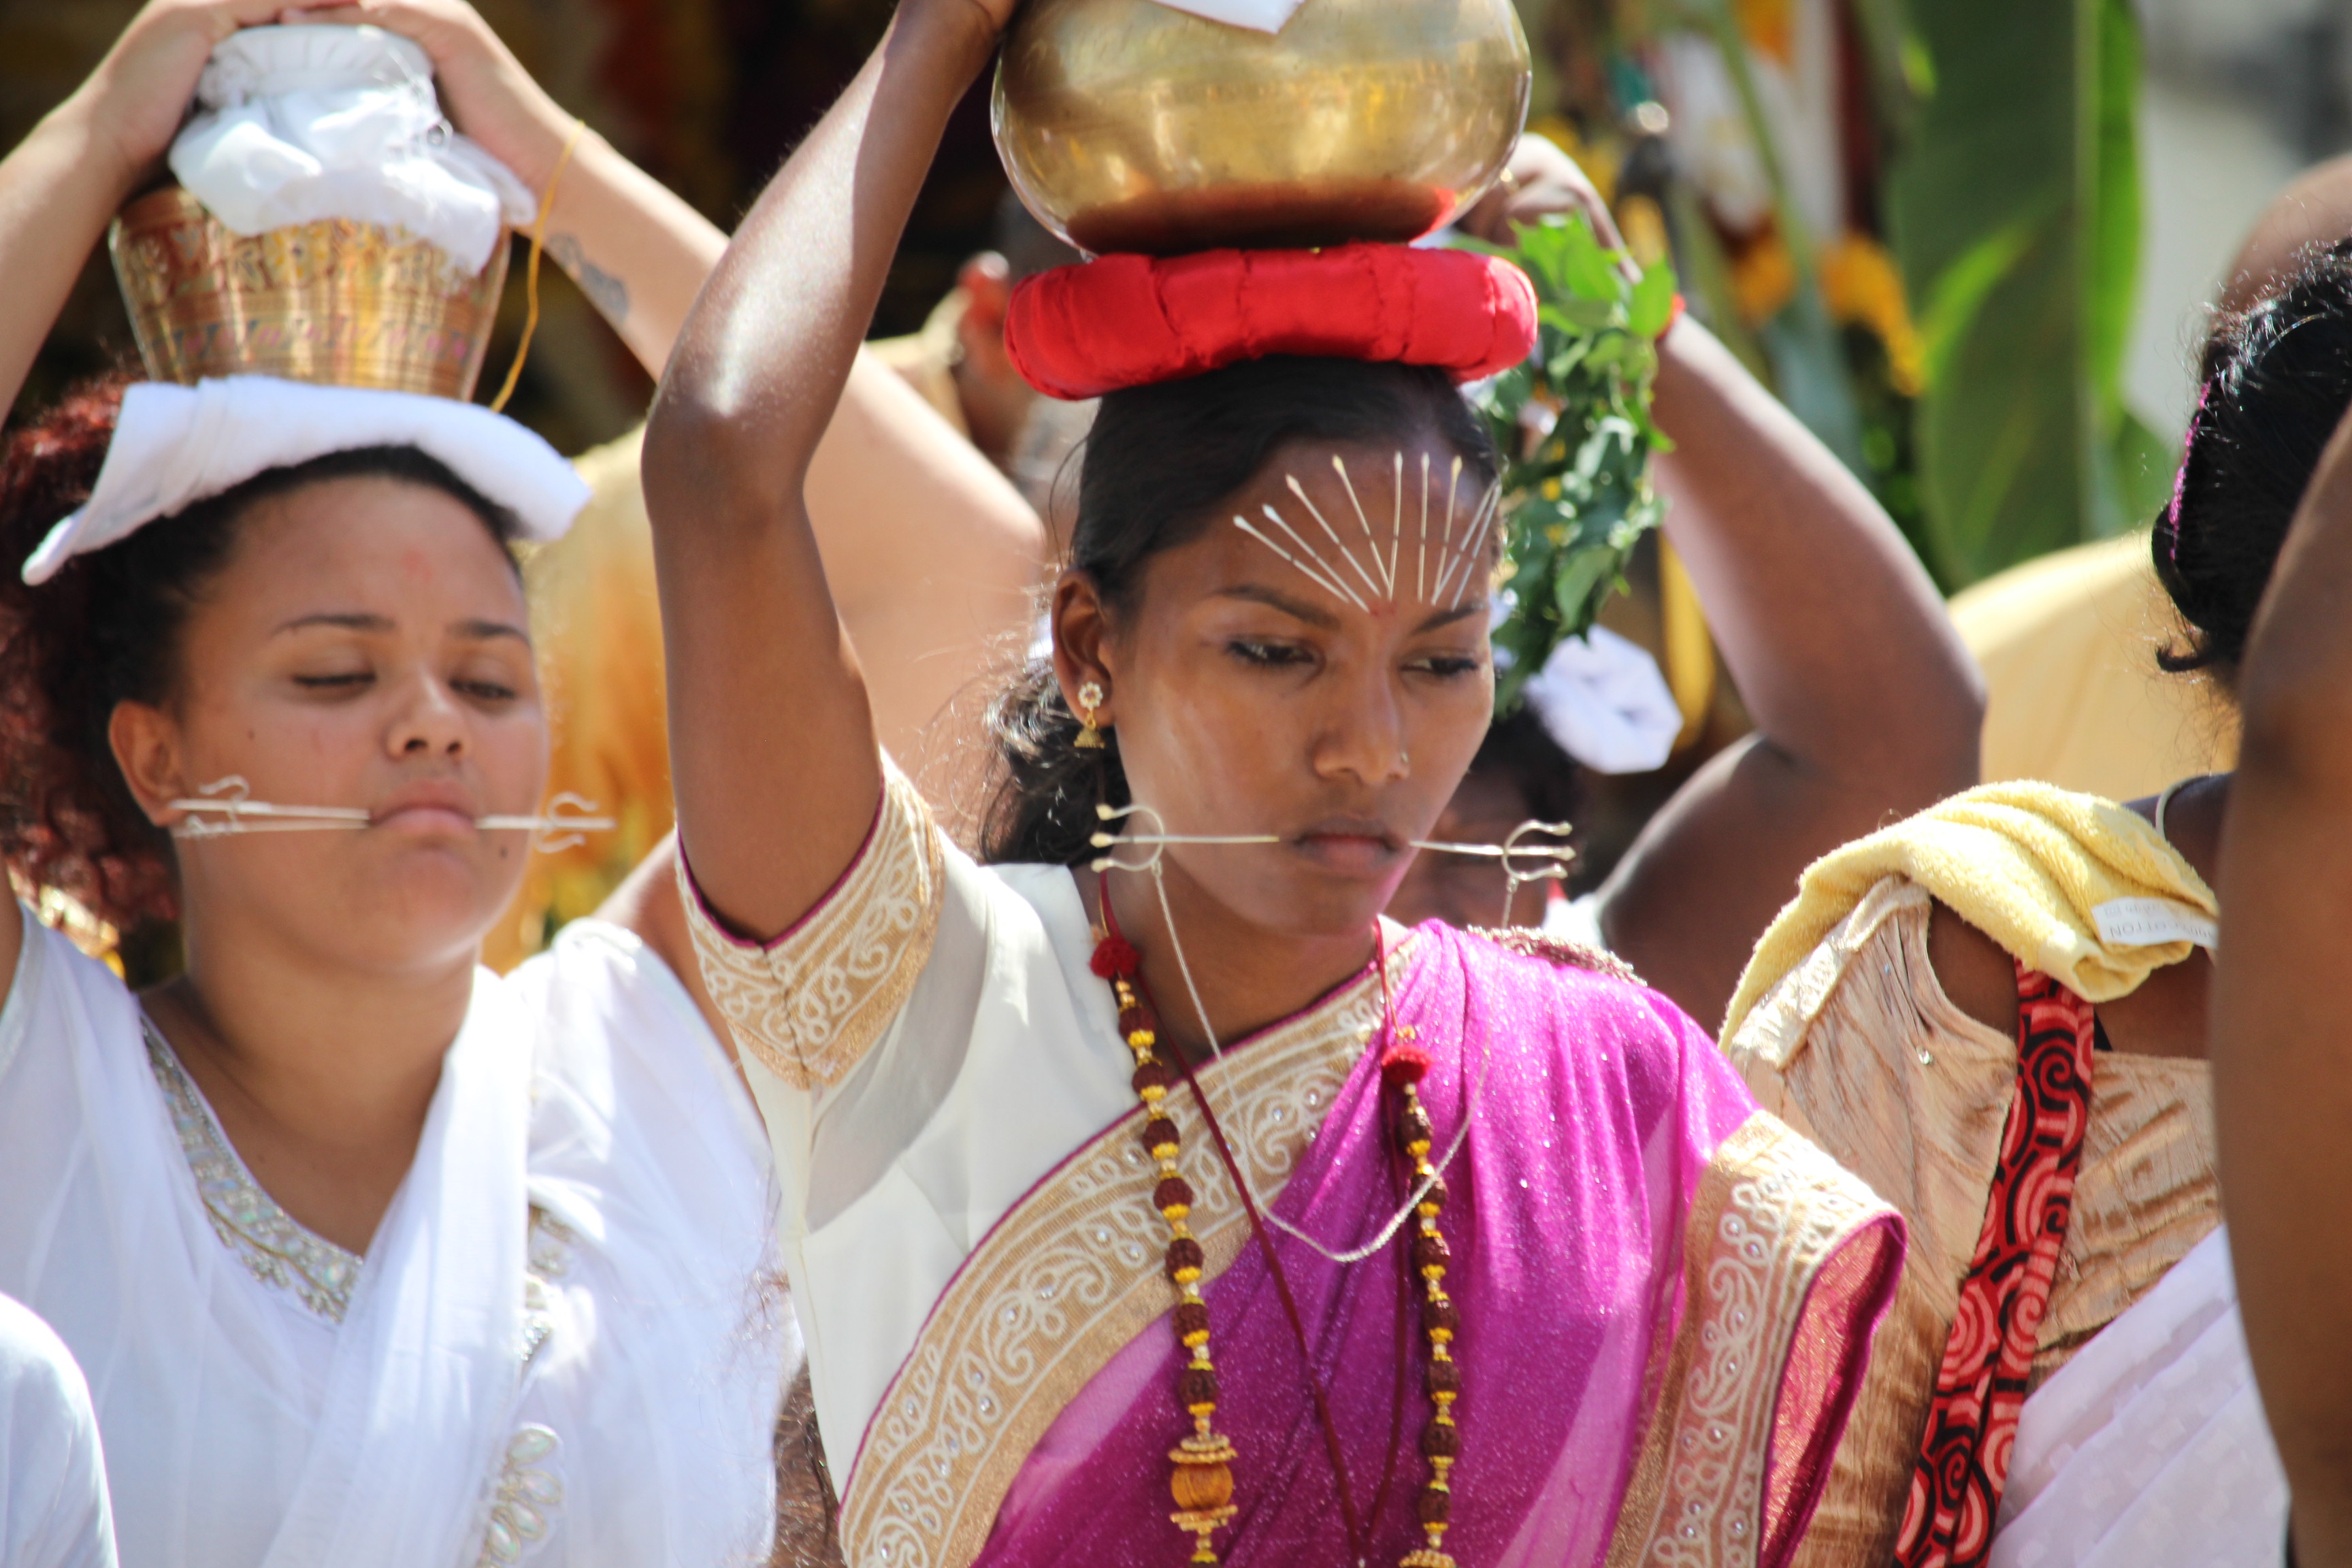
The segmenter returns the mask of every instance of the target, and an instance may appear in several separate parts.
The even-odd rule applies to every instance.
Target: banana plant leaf
[[[1933,89],[1887,182],[1894,247],[1919,310],[1927,359],[1927,390],[1917,409],[1921,489],[1932,568],[1954,588],[2030,557],[2144,522],[2169,485],[2158,441],[2122,406],[2121,369],[2137,268],[2140,220],[2134,115],[2141,69],[2138,31],[2128,0],[1909,0],[1910,21],[1932,65]]]

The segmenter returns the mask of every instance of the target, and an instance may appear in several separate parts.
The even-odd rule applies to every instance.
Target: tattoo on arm
[[[567,273],[572,277],[592,303],[613,325],[618,326],[627,319],[631,302],[625,280],[596,267],[587,257],[578,238],[567,234],[549,237],[545,249]]]

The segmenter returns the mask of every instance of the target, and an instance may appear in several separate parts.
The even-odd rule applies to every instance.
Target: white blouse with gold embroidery
[[[871,1415],[939,1298],[991,1227],[1040,1179],[1131,1104],[1130,1068],[1108,987],[1089,971],[1093,938],[1075,881],[1061,867],[980,867],[943,839],[917,792],[892,771],[869,841],[835,890],[792,931],[765,947],[738,941],[714,923],[689,885],[686,902],[706,978],[737,1034],[747,1075],[768,1126],[782,1196],[781,1241],[803,1330],[821,1433],[845,1498],[857,1487],[854,1460]]]
[[[822,1433],[849,1514],[876,1468],[875,1443],[894,1462],[907,1435],[868,1426],[933,1313],[978,1247],[1013,1207],[1133,1106],[1130,1056],[1119,1038],[1109,989],[1089,968],[1095,941],[1072,873],[1054,866],[980,866],[944,841],[917,792],[891,772],[869,842],[835,890],[791,932],[763,947],[725,934],[688,886],[687,902],[706,974],[744,1046],[743,1063],[769,1129],[782,1199],[782,1234]],[[1359,1001],[1350,986],[1284,1029],[1307,1029]],[[1157,1279],[1156,1254],[1141,1248],[1138,1267]]]

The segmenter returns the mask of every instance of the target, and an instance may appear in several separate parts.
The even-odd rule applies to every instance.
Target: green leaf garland
[[[1588,630],[1609,595],[1622,585],[1626,564],[1639,540],[1660,521],[1665,506],[1650,483],[1651,456],[1672,447],[1650,418],[1658,336],[1671,322],[1677,284],[1671,267],[1663,263],[1636,275],[1623,253],[1604,248],[1583,218],[1554,214],[1520,229],[1517,247],[1499,247],[1463,239],[1462,246],[1514,261],[1533,280],[1538,302],[1539,342],[1528,360],[1473,389],[1471,398],[1503,455],[1504,583],[1512,608],[1492,638],[1498,651],[1496,712],[1507,715],[1519,704],[1522,688],[1560,642]]]

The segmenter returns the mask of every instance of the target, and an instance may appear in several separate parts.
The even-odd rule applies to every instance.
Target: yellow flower
[[[1885,247],[1867,236],[1847,233],[1826,249],[1820,262],[1820,281],[1826,308],[1835,322],[1862,325],[1880,340],[1888,356],[1890,381],[1906,396],[1918,396],[1925,388],[1925,350],[1910,311],[1900,275]],[[1731,267],[1735,303],[1743,320],[1759,325],[1779,312],[1795,294],[1798,281],[1790,256],[1776,231],[1769,227],[1739,251]]]
[[[1925,351],[1908,308],[1903,284],[1891,257],[1874,238],[1848,233],[1824,257],[1821,272],[1824,299],[1833,318],[1842,322],[1863,324],[1880,339],[1889,356],[1891,381],[1897,391],[1916,397],[1925,388]]]
[[[1775,316],[1796,294],[1798,279],[1790,255],[1776,230],[1769,227],[1738,251],[1731,265],[1734,301],[1743,321],[1759,325]]]
[[[1795,0],[1738,0],[1736,13],[1739,32],[1755,49],[1786,68],[1794,62]]]

